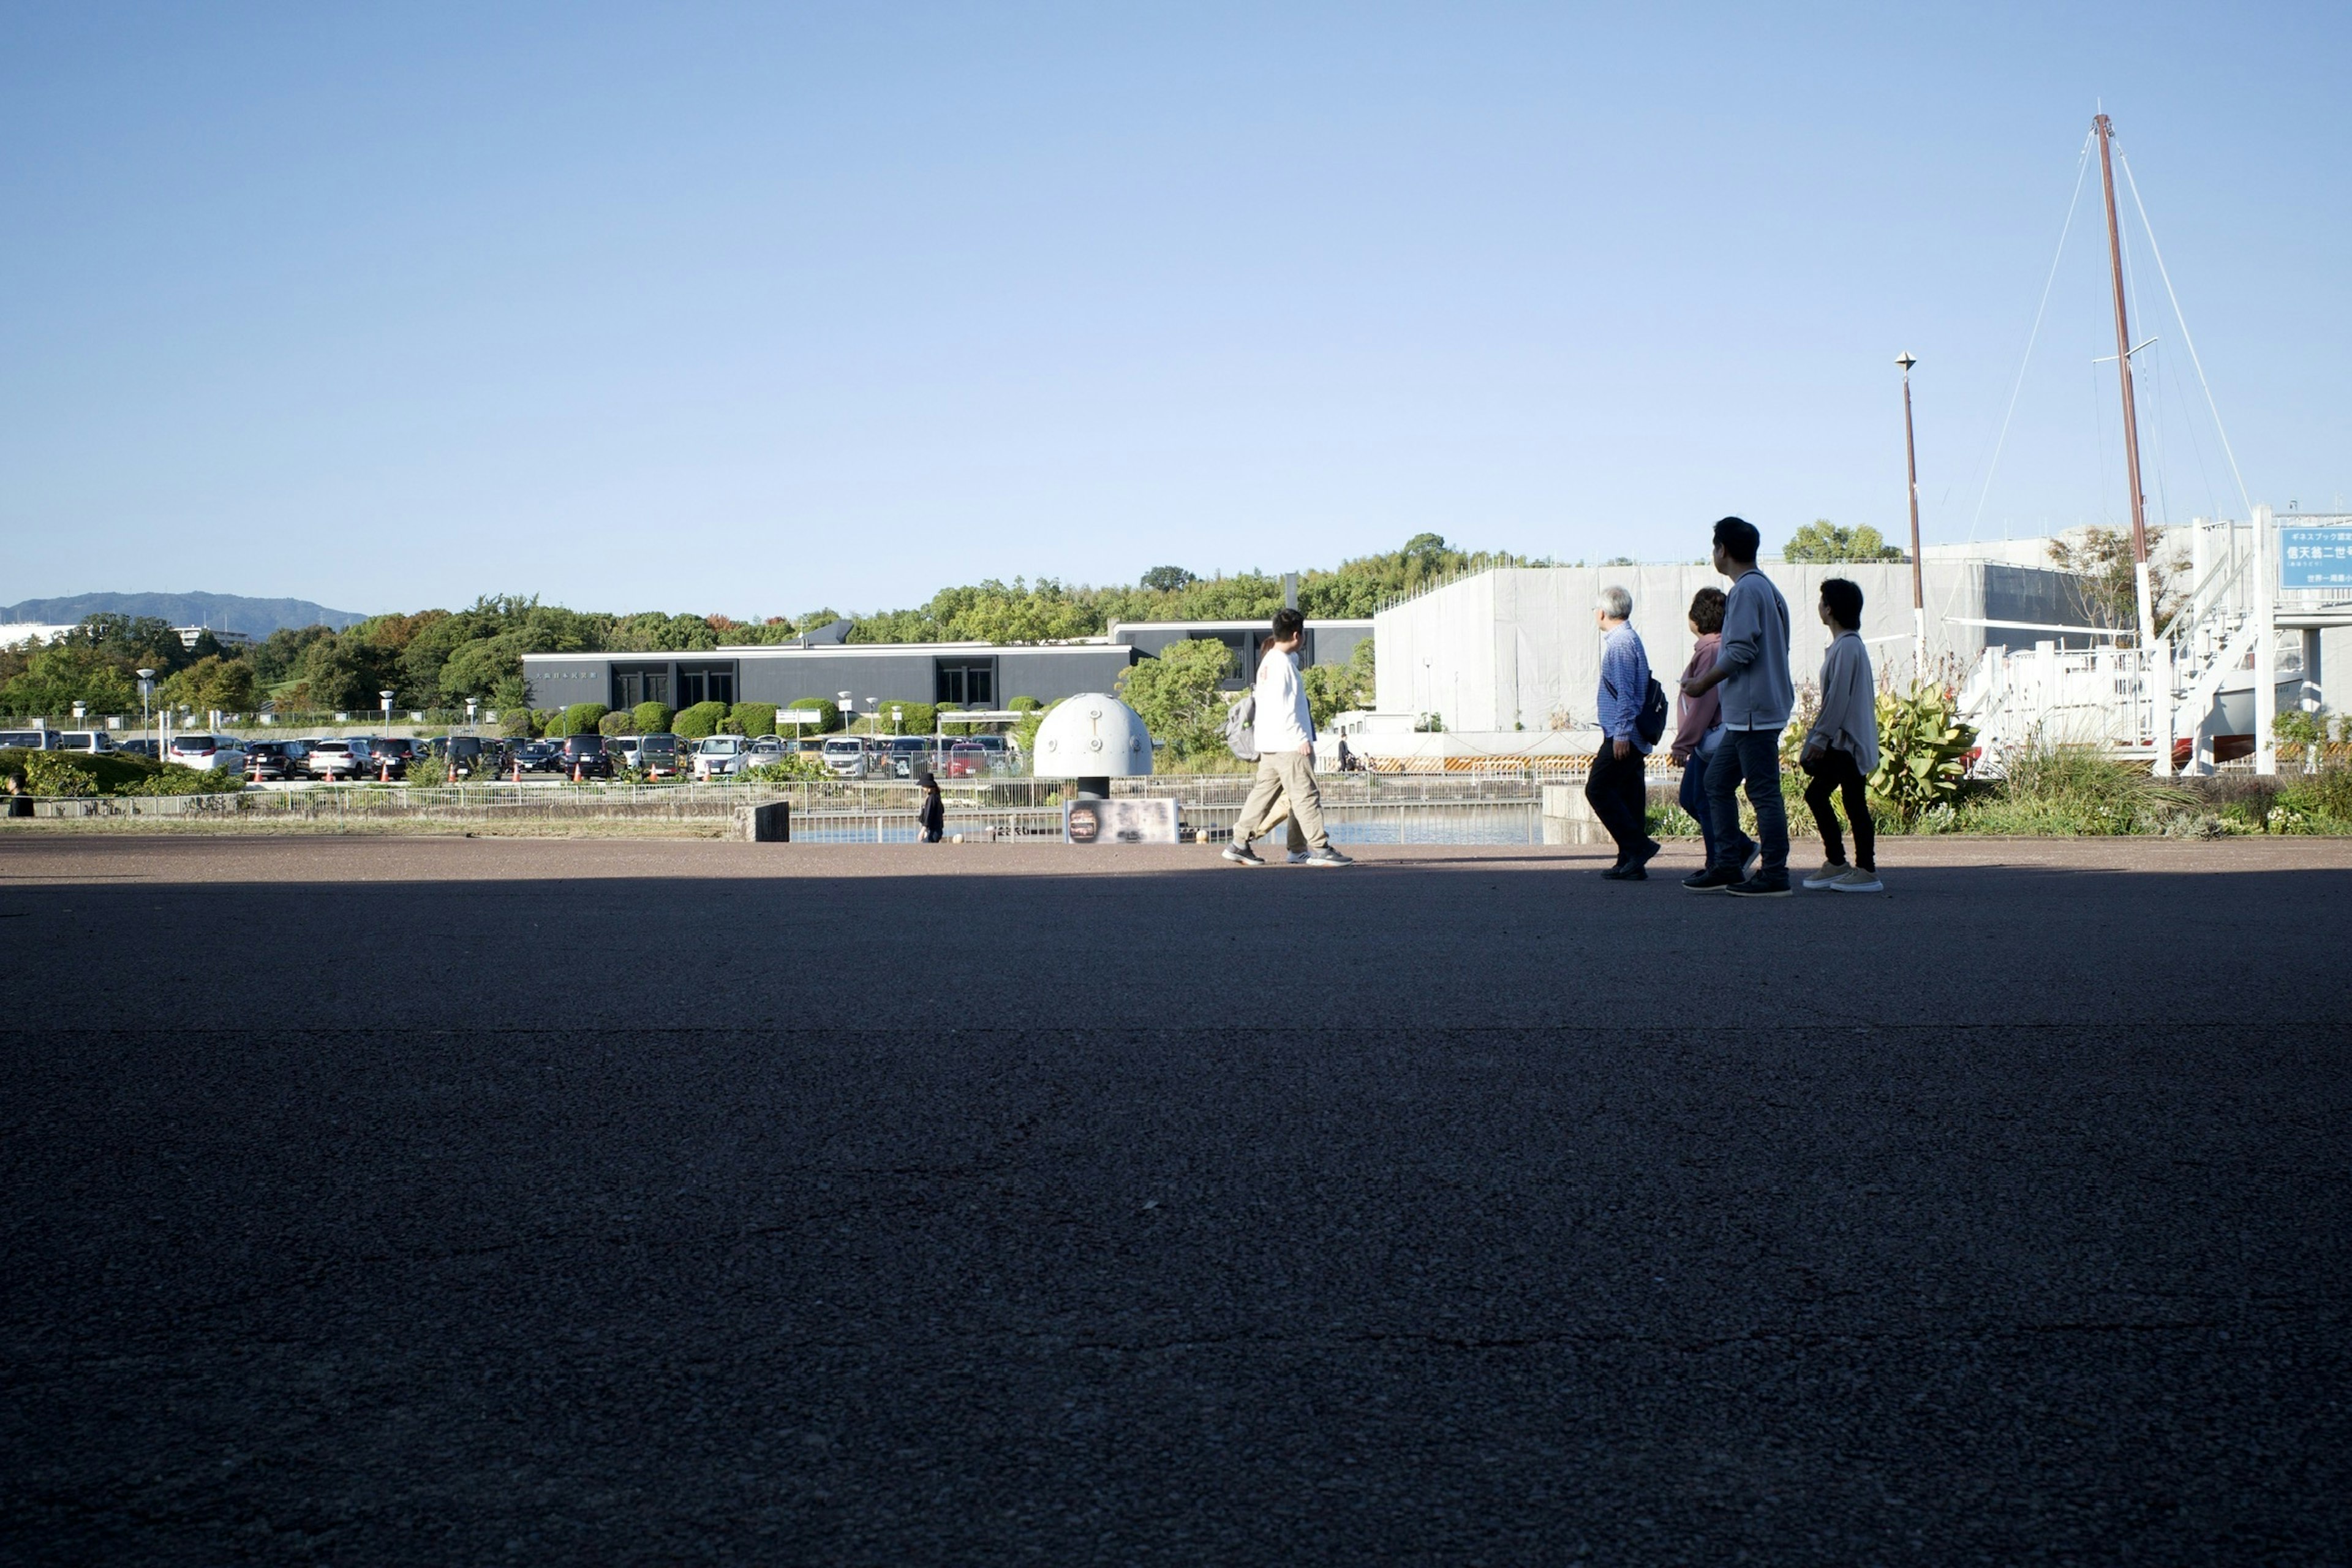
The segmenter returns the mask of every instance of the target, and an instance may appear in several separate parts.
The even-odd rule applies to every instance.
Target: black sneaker
[[[1222,857],[1226,861],[1244,866],[1261,867],[1266,864],[1249,846],[1229,844],[1223,852]]]
[[[1726,891],[1737,897],[1779,897],[1790,896],[1792,891],[1790,882],[1785,873],[1770,878],[1760,873],[1726,888]]]
[[[1710,867],[1683,879],[1682,885],[1686,889],[1696,891],[1710,891],[1726,889],[1744,880],[1740,871],[1735,868]]]
[[[1647,872],[1640,863],[1613,866],[1599,873],[1602,879],[1627,881],[1647,880]]]
[[[1656,840],[1646,840],[1644,847],[1634,855],[1630,863],[1631,868],[1637,871],[1643,870],[1650,861],[1662,853],[1663,846]]]

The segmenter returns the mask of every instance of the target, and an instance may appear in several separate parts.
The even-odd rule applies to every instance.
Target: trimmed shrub
[[[721,702],[705,701],[677,711],[673,720],[671,731],[683,738],[695,739],[708,738],[716,733],[721,721],[727,717],[729,705]]]
[[[801,725],[793,727],[799,731],[809,733],[828,733],[838,730],[842,723],[840,712],[834,700],[816,698],[805,698],[793,700],[785,706],[793,710],[814,711],[820,715],[819,721],[813,725]]]
[[[600,733],[601,721],[609,710],[606,705],[593,702],[573,704],[563,710],[559,719],[549,726],[548,734],[561,738],[577,734]]]
[[[100,794],[100,783],[92,772],[79,765],[79,756],[54,752],[28,752],[24,754],[23,771],[28,791],[37,797],[79,797]]]
[[[935,703],[886,700],[879,702],[871,716],[873,732],[882,736],[929,734],[935,731],[938,709]],[[900,716],[894,727],[894,710]]]
[[[753,737],[777,733],[775,720],[776,709],[774,704],[752,702],[737,702],[730,709],[729,719],[736,732]]]
[[[625,710],[606,713],[596,724],[597,732],[606,737],[616,737],[639,732],[635,728],[635,711]]]
[[[37,752],[14,748],[0,751],[0,773],[14,772],[26,775],[29,793],[38,795],[135,793],[138,785],[164,773],[191,777],[190,770],[149,760],[126,752],[91,753]],[[44,781],[51,776],[52,770],[58,770],[57,781],[67,788],[44,787]],[[89,787],[79,787],[76,781],[86,781]]]
[[[1017,711],[1034,711],[1042,710],[1046,706],[1042,700],[1034,697],[1025,695],[1013,697],[1006,705],[1007,710]]]
[[[636,705],[631,714],[634,728],[630,732],[645,734],[668,732],[674,711],[666,704],[656,701],[646,701]]]

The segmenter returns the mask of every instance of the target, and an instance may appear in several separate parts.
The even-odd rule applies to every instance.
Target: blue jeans
[[[1706,798],[1705,781],[1710,756],[1695,752],[1685,763],[1678,795],[1679,805],[1699,825],[1705,850],[1705,863],[1711,867],[1716,863],[1716,851],[1718,839],[1712,809]]]
[[[1743,781],[1758,819],[1762,855],[1757,877],[1785,879],[1790,845],[1779,768],[1780,730],[1727,731],[1707,767],[1706,791],[1712,808],[1717,837],[1715,867],[1738,870],[1758,846],[1739,826],[1737,793]]]

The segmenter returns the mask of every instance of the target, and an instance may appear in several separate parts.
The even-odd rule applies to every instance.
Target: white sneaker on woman
[[[1875,870],[1856,868],[1846,871],[1829,884],[1833,891],[1858,893],[1883,891],[1884,886]]]
[[[1805,878],[1801,885],[1808,889],[1820,889],[1831,888],[1851,869],[1844,862],[1825,862],[1818,871]]]

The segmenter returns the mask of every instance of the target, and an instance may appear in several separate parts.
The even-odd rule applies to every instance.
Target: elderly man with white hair
[[[1617,860],[1602,876],[1611,880],[1647,880],[1646,865],[1662,848],[1646,832],[1645,756],[1653,745],[1642,733],[1640,719],[1652,683],[1651,669],[1642,640],[1629,624],[1633,605],[1629,590],[1617,584],[1602,588],[1595,601],[1595,620],[1603,637],[1598,700],[1602,741],[1589,771],[1585,795],[1617,846]]]

